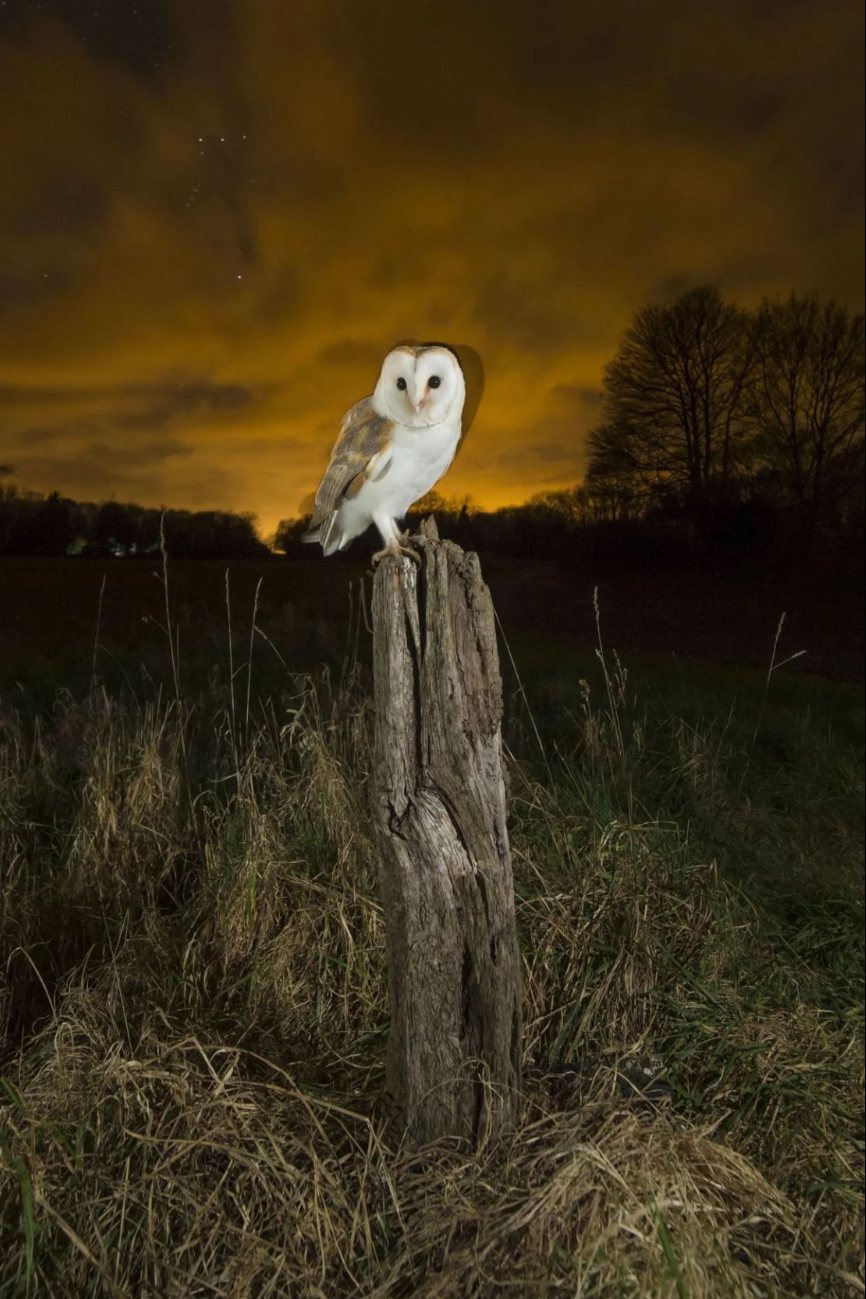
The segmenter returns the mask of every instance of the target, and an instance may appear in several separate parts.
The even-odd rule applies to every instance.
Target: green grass
[[[413,1296],[763,1296],[863,1294],[863,690],[840,682],[686,660],[601,654],[515,639],[505,659],[511,829],[524,981],[527,1088],[523,1120],[498,1144],[471,1155],[443,1145],[416,1159],[391,1142],[380,1103],[387,1020],[383,933],[368,805],[372,737],[369,686],[363,668],[295,676],[275,659],[247,688],[249,628],[234,636],[232,680],[221,632],[180,657],[177,687],[167,654],[86,680],[74,691],[12,691],[0,709],[0,1296],[206,1295]],[[635,1057],[662,1061],[664,1089],[651,1101],[629,1101],[621,1078]]]

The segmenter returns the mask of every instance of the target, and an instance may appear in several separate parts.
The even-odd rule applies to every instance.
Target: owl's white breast
[[[456,451],[460,435],[460,416],[429,428],[413,429],[398,425],[393,426],[391,437],[393,451],[390,467],[379,482],[367,482],[357,498],[364,496],[372,514],[385,509],[393,518],[401,518],[412,504],[429,491],[448,469]]]
[[[459,414],[429,428],[413,429],[397,424],[391,430],[392,454],[389,466],[380,480],[368,479],[354,497],[342,505],[342,529],[347,537],[360,534],[377,516],[386,516],[392,519],[402,519],[412,504],[430,491],[448,469],[454,457],[460,439],[461,421]]]

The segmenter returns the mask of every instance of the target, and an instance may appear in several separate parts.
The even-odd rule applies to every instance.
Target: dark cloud
[[[318,364],[329,366],[351,366],[366,367],[375,373],[381,364],[383,354],[381,342],[360,339],[346,338],[328,344],[319,351],[315,359]]]
[[[239,384],[211,384],[198,379],[165,383],[82,387],[0,387],[0,410],[7,424],[6,441],[16,447],[16,463],[20,472],[39,461],[27,460],[26,451],[43,446],[65,448],[78,443],[80,456],[74,477],[79,482],[83,467],[97,468],[100,482],[113,474],[126,478],[137,468],[159,467],[165,460],[194,456],[196,448],[174,436],[155,438],[145,436],[175,427],[194,427],[204,421],[233,419],[255,401],[253,392]],[[18,425],[17,420],[34,408],[52,412],[52,423]]]
[[[91,237],[107,219],[110,204],[108,194],[92,176],[61,171],[45,177],[23,201],[12,223],[12,233],[32,237],[60,235],[76,237]]]
[[[193,454],[193,448],[175,439],[165,439],[120,447],[102,443],[95,443],[85,448],[84,455],[99,463],[104,468],[114,470],[156,466],[166,460],[178,457],[186,458]]]
[[[530,455],[536,470],[544,481],[562,477],[563,470],[568,474],[579,474],[584,467],[584,450],[583,431],[570,417],[550,416],[541,419],[521,431],[520,444],[498,453],[495,458],[499,466],[511,468]]]
[[[90,407],[105,402],[121,407],[126,404],[139,403],[152,410],[167,410],[172,414],[185,413],[201,408],[216,411],[234,411],[255,400],[254,393],[246,386],[232,383],[216,384],[194,379],[179,379],[173,381],[145,384],[128,383],[116,385],[70,386],[8,385],[0,386],[0,410],[37,405],[47,407],[54,405]]]
[[[59,294],[65,292],[69,285],[68,278],[45,271],[22,275],[0,270],[0,313],[7,309],[45,303]]]
[[[37,426],[18,430],[13,437],[18,445],[23,447],[38,446],[63,436],[63,429],[55,427]]]
[[[193,383],[148,387],[117,394],[130,401],[141,400],[140,408],[117,416],[119,427],[130,430],[141,428],[162,428],[179,419],[204,412],[210,412],[215,414],[237,412],[254,401],[253,393],[241,384],[213,385]]]
[[[676,271],[671,271],[651,284],[648,296],[655,301],[667,302],[695,287],[695,282],[692,274]]]
[[[46,491],[58,490],[65,496],[81,500],[121,499],[157,505],[210,508],[231,485],[232,471],[192,457],[170,455],[146,462],[124,456],[116,447],[108,448],[95,444],[81,454],[20,457],[15,462],[16,475],[44,482]],[[183,493],[180,503],[173,494],[175,486]],[[161,444],[156,444],[156,450],[165,450]]]
[[[601,404],[602,398],[602,392],[600,388],[571,384],[557,384],[551,391],[551,398],[557,406],[583,414],[593,414],[597,412]]]
[[[115,62],[149,81],[159,80],[159,70],[173,53],[172,26],[168,5],[162,0],[112,0],[108,3],[96,3],[92,0],[43,0],[38,4],[31,0],[6,0],[0,11],[0,32],[21,38],[29,33],[34,25],[47,15],[63,23],[77,39],[99,57]]]
[[[574,314],[551,303],[545,286],[519,281],[505,273],[496,273],[485,282],[477,295],[472,318],[478,324],[482,324],[495,341],[518,351],[532,354],[547,353],[561,349],[573,338],[576,328]]]
[[[247,460],[252,457],[265,456],[282,464],[290,463],[303,456],[309,445],[307,440],[292,436],[279,436],[257,437],[244,436],[235,447],[235,456]],[[326,432],[333,432],[333,427],[326,430]]]

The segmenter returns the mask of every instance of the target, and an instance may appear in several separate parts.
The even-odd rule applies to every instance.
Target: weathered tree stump
[[[399,1124],[414,1146],[448,1135],[476,1143],[514,1115],[521,1083],[521,983],[501,759],[502,693],[491,596],[483,581],[477,556],[439,538],[432,518],[421,527],[421,568],[408,559],[385,558],[374,575],[373,620],[376,726],[374,789],[380,861],[380,891],[385,917],[391,1020],[386,1086]]]

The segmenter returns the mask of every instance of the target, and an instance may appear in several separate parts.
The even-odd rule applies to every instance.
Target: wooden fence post
[[[501,759],[502,690],[491,596],[483,581],[477,556],[439,538],[433,518],[421,526],[421,568],[407,558],[382,560],[374,578],[373,615],[376,728],[374,784],[382,902],[386,929],[391,1016],[386,1085],[400,1126],[414,1146],[449,1135],[476,1143],[515,1116],[521,1082],[521,982]]]

